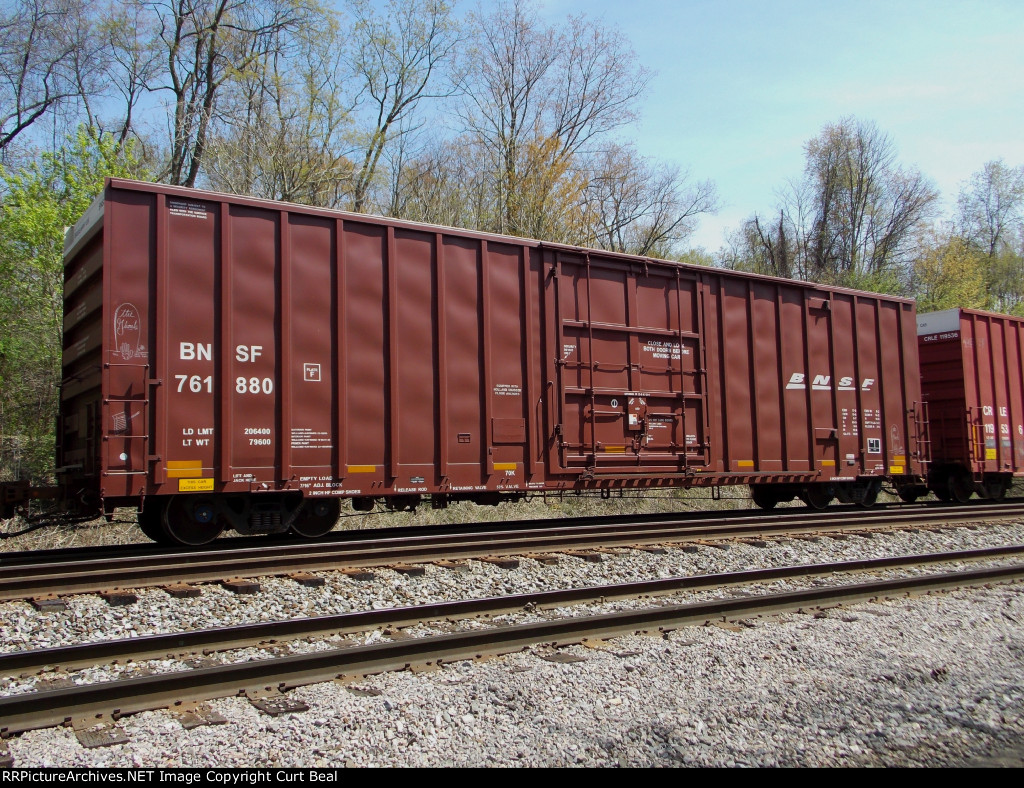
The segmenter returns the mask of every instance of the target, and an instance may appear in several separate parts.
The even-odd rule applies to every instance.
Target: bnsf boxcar
[[[109,180],[102,195],[66,238],[64,374],[59,454],[65,485],[110,513],[117,506],[140,506],[140,525],[154,538],[196,544],[210,540],[226,526],[243,533],[293,532],[314,537],[334,526],[344,497],[357,509],[414,507],[424,495],[436,506],[463,499],[487,503],[538,492],[682,486],[749,485],[762,507],[799,496],[814,507],[833,499],[871,504],[884,478],[913,498],[924,472],[914,303],[909,300],[579,248],[124,180]]]
[[[918,316],[922,390],[929,409],[932,462],[929,471],[929,486],[941,500],[966,501],[975,491],[984,498],[1000,499],[1005,495],[1014,476],[1024,476],[1024,319],[968,309],[952,309]]]

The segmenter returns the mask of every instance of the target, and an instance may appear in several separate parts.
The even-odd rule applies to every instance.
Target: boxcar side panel
[[[154,340],[153,349],[161,383],[152,393],[159,410],[154,412],[154,437],[150,452],[157,458],[155,470],[165,479],[169,491],[200,489],[207,483],[195,479],[211,480],[218,463],[220,403],[226,395],[216,364],[223,350],[218,333],[220,278],[220,240],[223,223],[219,204],[206,201],[157,198],[154,207],[161,240],[156,260],[150,260],[147,267],[154,272],[153,288],[147,297]],[[122,265],[120,257],[114,260],[115,267]],[[116,235],[127,238],[128,231]],[[117,192],[118,202],[124,193]]]
[[[337,286],[334,263],[336,251],[337,222],[291,213],[286,224],[287,264],[283,270],[290,316],[289,356],[295,361],[286,372],[291,404],[286,439],[291,461],[285,463],[303,481],[311,483],[310,493],[325,494],[333,489],[337,478],[339,445],[335,430],[337,411],[335,394],[338,390],[337,349],[338,331]]]
[[[1024,474],[1024,320],[1006,315],[962,309],[921,315],[919,321],[922,387],[931,412],[931,430],[934,459],[938,464],[966,468],[978,482],[987,474]]]
[[[102,495],[110,497],[138,495],[145,491],[149,467],[150,389],[153,337],[151,292],[154,271],[151,262],[157,247],[155,198],[150,195],[119,195],[115,202],[108,193],[106,204],[106,225],[104,229],[104,257],[103,394],[100,425],[103,439],[100,486]]]
[[[898,380],[917,359],[906,347],[910,302],[776,279],[169,187],[111,181],[102,231],[69,262],[67,371],[71,371],[62,437],[66,457],[101,456],[103,495],[112,498],[183,492],[302,491],[308,495],[383,496],[595,487],[827,481],[915,471],[914,387]],[[102,339],[102,401],[84,381],[97,372]],[[102,448],[89,449],[89,421],[99,419]],[[1011,340],[998,339],[999,354],[1008,355]]]

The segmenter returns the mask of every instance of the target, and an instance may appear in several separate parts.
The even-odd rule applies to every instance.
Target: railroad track
[[[759,539],[800,534],[933,526],[1024,517],[1024,501],[995,504],[979,503],[967,506],[897,506],[873,509],[844,509],[821,512],[802,510],[784,511],[767,516],[764,512],[687,513],[626,518],[591,518],[474,524],[440,528],[413,527],[370,531],[344,532],[316,542],[283,543],[247,540],[240,546],[200,550],[127,547],[68,551],[42,551],[0,555],[0,601],[113,591],[136,588],[222,581],[226,579],[426,562],[457,558],[476,558],[544,553],[600,547],[625,547],[726,539]]]
[[[842,605],[1024,579],[1024,562],[1014,564],[823,587],[686,604],[669,604],[596,615],[572,616],[377,643],[15,695],[0,698],[0,734],[9,735],[35,728],[71,723],[81,727],[146,710],[176,707],[220,697],[244,695],[257,702],[289,710],[284,692],[301,685],[513,652],[537,646],[559,647],[638,633],[660,633],[681,627],[742,620],[793,612],[811,612]],[[100,660],[136,660],[179,655],[183,652],[234,649],[266,641],[402,627],[429,621],[450,621],[602,601],[632,599],[851,572],[868,572],[970,561],[1020,559],[1024,544],[999,548],[776,568],[735,573],[686,577],[330,616],[48,649],[0,656],[0,672],[39,671],[45,666],[94,664]]]

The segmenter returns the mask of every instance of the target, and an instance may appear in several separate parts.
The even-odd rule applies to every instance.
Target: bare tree
[[[811,199],[812,214],[806,231],[809,260],[806,269],[811,278],[835,281],[848,281],[883,275],[908,262],[913,243],[915,227],[932,213],[938,200],[938,192],[919,172],[898,166],[893,142],[873,124],[848,117],[835,124],[827,125],[820,134],[806,144],[805,186]]]
[[[487,161],[479,158],[480,150],[464,139],[448,141],[434,141],[413,152],[402,150],[410,138],[405,136],[394,150],[391,162],[392,196],[388,211],[389,215],[399,218],[468,229],[486,229],[490,222],[490,202],[487,178]]]
[[[4,154],[16,139],[44,118],[56,119],[56,113],[74,110],[98,92],[101,76],[95,62],[102,51],[97,44],[88,0],[14,0],[8,9],[0,10],[0,155]]]
[[[784,208],[779,210],[777,219],[766,219],[756,214],[749,219],[731,236],[727,248],[718,261],[723,267],[785,278],[801,278],[799,262],[801,258],[798,241],[799,233]]]
[[[167,66],[147,81],[148,90],[169,93],[171,98],[169,159],[163,177],[172,184],[194,186],[201,170],[211,126],[218,117],[218,100],[226,82],[246,72],[281,41],[281,34],[297,29],[308,19],[313,7],[305,0],[133,0],[153,14],[157,34],[156,45],[160,47]]]
[[[361,139],[362,159],[355,174],[352,197],[352,209],[363,211],[385,147],[397,136],[404,136],[416,127],[408,121],[423,100],[451,96],[454,88],[441,72],[452,60],[460,40],[459,30],[452,16],[452,4],[443,0],[389,0],[380,11],[368,0],[348,0],[355,21],[353,32],[356,41],[353,68],[361,89],[359,103],[368,122]]]
[[[715,186],[709,181],[690,183],[686,174],[676,167],[655,164],[643,158],[632,148],[612,145],[595,156],[586,191],[594,244],[605,249],[639,255],[671,256],[679,245],[694,231],[698,216],[717,210],[717,196]]]
[[[986,163],[980,171],[974,174],[959,194],[957,225],[962,236],[982,250],[988,257],[993,257],[1024,228],[1024,166],[1008,167],[1002,159]]]
[[[206,178],[213,187],[227,191],[327,207],[339,207],[350,200],[354,168],[350,155],[354,149],[347,138],[352,126],[352,103],[345,103],[345,84],[349,75],[344,35],[333,16],[326,15],[303,26],[251,64],[249,70],[227,83],[221,99],[220,123],[207,142]]]
[[[139,3],[120,4],[115,2],[110,8],[103,21],[102,27],[104,43],[110,58],[109,68],[105,71],[108,81],[108,94],[120,97],[114,103],[121,111],[113,122],[114,128],[105,128],[116,136],[123,146],[130,136],[141,137],[136,121],[136,113],[141,103],[148,93],[147,87],[156,77],[161,67],[161,58],[167,58],[155,44],[157,39],[156,19],[145,6]],[[111,125],[99,122],[94,125],[100,128]]]
[[[536,172],[540,167],[569,172],[572,158],[600,137],[633,121],[637,100],[647,85],[648,73],[636,63],[635,56],[622,36],[584,18],[570,18],[562,28],[542,25],[527,0],[501,0],[490,13],[479,12],[472,17],[472,45],[466,57],[463,86],[466,98],[462,111],[464,126],[490,159],[494,213],[493,231],[530,235],[529,212],[523,213],[525,186],[554,188],[558,180]],[[526,203],[534,206],[545,203],[545,195],[532,195]]]

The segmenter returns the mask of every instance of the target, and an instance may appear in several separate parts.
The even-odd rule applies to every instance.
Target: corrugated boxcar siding
[[[986,450],[991,449],[993,455],[996,451],[993,434],[990,446],[985,430],[986,421],[991,425],[994,421],[995,399],[990,387],[991,377],[990,365],[986,364],[988,353],[988,338],[985,324],[968,315],[962,325],[962,334],[966,350],[964,360],[964,377],[968,415],[968,454],[965,460],[977,463],[977,472],[984,470],[986,456],[990,456]],[[985,409],[987,405],[993,411],[986,416]]]
[[[833,343],[836,331],[833,325],[833,316],[827,293],[805,292],[805,317],[802,322],[805,327],[805,341],[807,345],[806,390],[810,400],[811,425],[813,444],[813,469],[818,470],[824,478],[831,478],[838,470],[839,441],[834,386],[837,380],[836,359],[833,352]]]
[[[920,336],[921,371],[924,390],[929,402],[933,460],[940,462],[962,463],[977,473],[1024,472],[1024,393],[1020,370],[1024,364],[1024,321],[1006,316],[961,309],[952,316],[956,326]]]
[[[917,370],[916,333],[914,320],[910,317],[904,304],[876,300],[876,308],[879,312],[878,333],[881,351],[882,373],[879,377],[882,397],[882,414],[883,446],[886,453],[881,473],[906,473],[917,446],[910,443],[914,437],[911,433],[908,408],[921,399],[919,395],[911,393],[910,386],[919,392],[919,384],[913,374],[902,374],[904,370]],[[914,343],[908,343],[908,337],[915,337]]]
[[[436,312],[434,234],[396,230],[394,234],[393,259],[389,254],[389,263],[394,269],[388,281],[396,288],[389,298],[389,309],[393,310],[396,333],[391,339],[391,348],[396,357],[392,368],[395,378],[394,391],[398,399],[397,410],[392,410],[391,428],[398,431],[389,438],[397,453],[395,459],[396,486],[436,485],[436,396],[437,369],[435,351],[437,337]]]
[[[852,428],[855,417],[859,417],[860,409],[858,400],[859,384],[856,380],[857,355],[860,337],[857,332],[855,299],[844,293],[832,293],[829,303],[832,351],[829,399],[832,410],[831,422],[836,431],[833,443],[836,450],[832,457],[836,465],[830,469],[832,476],[856,477],[861,471],[859,444],[860,436]]]
[[[977,321],[979,328],[984,327],[988,333],[988,352],[987,365],[989,369],[989,376],[987,382],[990,395],[987,400],[995,404],[990,415],[983,412],[986,450],[984,457],[986,470],[997,471],[1011,467],[1012,456],[1008,416],[1010,399],[1007,387],[1005,368],[1005,324],[1000,324],[990,321]],[[994,448],[995,453],[989,452]]]
[[[708,356],[720,359],[713,382],[712,435],[722,441],[716,448],[725,472],[819,471],[824,478],[886,472],[902,464],[907,469],[916,446],[913,424],[904,404],[919,401],[921,392],[913,378],[905,382],[903,371],[916,367],[916,348],[908,343],[909,305],[837,292],[827,293],[781,283],[722,277],[709,278],[704,322],[716,335],[708,335]],[[877,452],[868,455],[868,438],[877,440]]]
[[[155,349],[164,369],[162,389],[159,393],[166,433],[158,454],[163,457],[165,476],[176,491],[180,478],[210,477],[218,462],[216,450],[219,440],[224,440],[218,422],[218,402],[228,384],[217,375],[216,357],[228,350],[221,347],[217,334],[219,267],[220,207],[216,204],[171,199],[160,208],[164,230],[174,242],[162,244],[160,270],[161,280],[154,291],[155,318],[161,345]]]
[[[1022,411],[1020,369],[1022,323],[1014,318],[965,312],[961,316],[961,325],[966,403],[971,409],[973,449],[978,471],[993,472],[1018,471],[1024,469],[1018,457],[1022,450]],[[1020,448],[1014,449],[1015,441]]]
[[[447,447],[447,468],[443,468],[454,487],[482,485],[480,467],[486,460],[487,431],[483,421],[482,383],[483,357],[481,341],[482,323],[480,304],[481,276],[479,242],[454,236],[444,236],[442,274],[444,282],[442,303],[444,319],[443,349],[445,361],[440,370],[443,382],[447,434],[443,436]]]
[[[276,481],[278,452],[284,438],[279,420],[280,370],[288,360],[280,357],[284,349],[279,346],[279,322],[281,318],[278,296],[280,289],[279,233],[281,216],[277,211],[263,211],[240,206],[230,206],[230,256],[227,277],[231,291],[231,310],[225,317],[230,323],[231,373],[227,381],[232,430],[226,438],[230,446],[230,467],[233,477],[250,477],[256,481]],[[270,429],[270,444],[259,443]]]
[[[810,429],[810,405],[809,388],[793,388],[793,375],[798,373],[807,376],[807,346],[804,316],[804,290],[791,287],[780,288],[777,298],[778,320],[775,331],[782,349],[780,355],[782,367],[779,371],[779,386],[783,402],[780,439],[783,449],[784,469],[791,472],[806,472],[813,469],[812,454],[813,433]]]
[[[716,406],[717,414],[712,412],[712,434],[720,440],[719,447],[721,463],[717,469],[726,472],[754,472],[755,466],[753,395],[754,385],[754,361],[751,357],[751,330],[748,298],[749,286],[746,279],[716,279],[718,285],[717,302],[720,337],[718,374],[719,396]]]
[[[342,320],[345,325],[345,343],[342,349],[345,359],[346,372],[343,422],[347,430],[340,440],[345,449],[346,464],[342,476],[350,477],[347,487],[383,480],[388,442],[387,424],[390,416],[389,379],[389,350],[387,340],[388,302],[386,298],[386,272],[384,268],[386,235],[383,227],[345,222],[345,255],[342,264],[345,287]]]
[[[339,389],[335,364],[337,356],[337,324],[335,258],[337,226],[335,221],[290,214],[288,226],[290,317],[290,366],[286,373],[291,383],[291,403],[289,432],[282,438],[289,441],[292,466],[302,475],[333,477],[337,453],[335,392]]]
[[[100,232],[65,271],[65,300],[67,307],[64,322],[64,339],[62,359],[61,415],[58,466],[81,465],[77,475],[98,477],[101,465],[99,436],[101,399],[102,340],[104,324],[102,263],[103,255],[102,236]]]
[[[751,282],[751,295],[752,335],[754,364],[755,428],[751,431],[756,447],[755,468],[759,471],[784,471],[782,437],[783,432],[780,378],[780,345],[778,335],[778,288],[770,283]]]
[[[965,354],[962,342],[962,333],[959,326],[952,338],[929,337],[927,341],[919,338],[919,353],[923,396],[928,402],[928,410],[932,460],[939,462],[967,459],[969,450],[966,395]]]
[[[145,483],[147,440],[143,438],[149,431],[149,410],[145,404],[147,395],[146,378],[153,373],[148,369],[162,350],[152,342],[154,316],[151,312],[150,291],[153,272],[152,260],[155,253],[156,197],[146,194],[118,194],[116,201],[108,191],[106,207],[108,226],[104,228],[104,264],[103,283],[106,305],[103,315],[104,358],[103,383],[104,401],[101,413],[102,432],[108,438],[103,444],[102,466],[104,474],[101,483],[104,494],[110,496],[138,494]],[[139,243],[139,238],[147,238],[148,242]]]
[[[882,381],[880,328],[877,303],[870,299],[857,298],[854,309],[855,325],[854,352],[850,359],[855,367],[847,373],[854,377],[855,391],[851,393],[840,392],[840,434],[844,444],[844,467],[846,463],[846,454],[853,453],[857,468],[871,473],[879,463],[884,464],[884,457],[874,446],[885,447],[881,415],[876,412],[879,406]]]
[[[526,430],[526,395],[523,297],[525,284],[520,247],[488,242],[484,265],[485,348],[484,352],[486,388],[482,394],[489,403],[488,412],[491,423],[484,426],[488,429],[490,456],[485,471],[498,475],[499,481],[515,479],[519,484],[524,481]]]
[[[1024,369],[1024,324],[1019,321],[1007,321],[1005,326],[1004,355],[1002,362],[1006,371],[1005,381],[1008,407],[1004,421],[1007,425],[1011,447],[1008,456],[1001,459],[1005,462],[1010,462],[1014,473],[1024,471],[1024,376],[1013,373]]]

